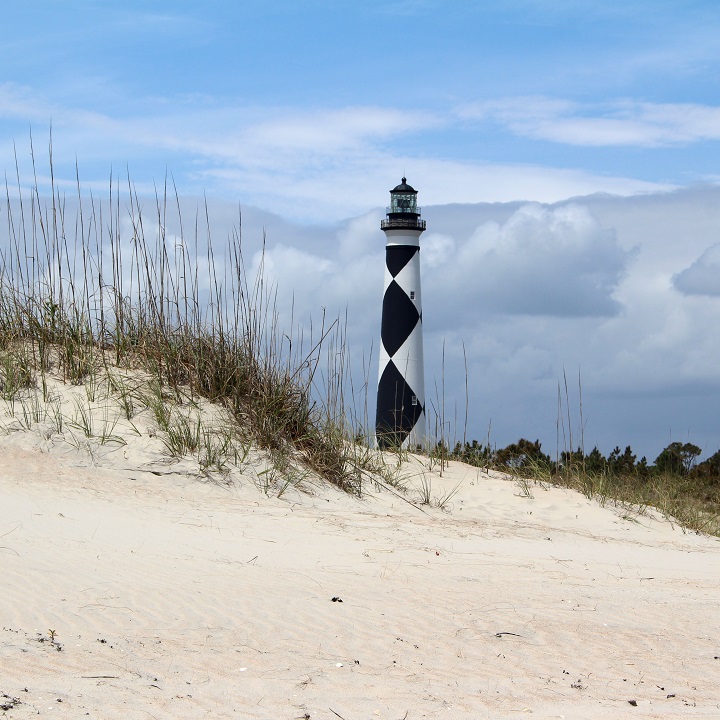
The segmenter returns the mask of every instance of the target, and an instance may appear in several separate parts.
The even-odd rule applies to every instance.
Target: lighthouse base
[[[385,449],[399,448],[415,449],[425,443],[425,412],[423,399],[410,385],[408,381],[390,359],[382,372],[378,387],[378,397],[376,419],[376,436],[378,447]]]

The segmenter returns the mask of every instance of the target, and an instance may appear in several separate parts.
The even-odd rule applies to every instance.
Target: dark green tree
[[[595,446],[591,452],[585,457],[585,469],[588,474],[599,474],[604,472],[607,470],[608,462],[596,446]]]
[[[620,448],[616,446],[608,457],[608,468],[610,473],[614,475],[626,475],[633,474],[635,470],[636,455],[632,451],[631,447],[627,446],[622,454]]]
[[[711,478],[720,479],[720,450],[705,460],[699,463],[692,469],[691,474],[694,477],[707,479]]]
[[[702,453],[701,448],[691,443],[687,443],[673,442],[665,448],[655,460],[655,468],[657,472],[681,475],[687,475],[692,469],[695,464],[697,457]]]
[[[467,442],[463,445],[459,442],[456,443],[451,455],[452,458],[473,465],[480,467],[486,467],[490,462],[492,455],[492,450],[488,445],[484,445],[475,440],[471,442]]]
[[[551,463],[550,457],[542,452],[541,448],[541,444],[539,440],[532,442],[522,437],[520,440],[496,452],[496,461],[497,465],[518,469],[530,467],[534,464],[541,464],[550,467]]]
[[[571,471],[575,471],[583,466],[584,456],[582,449],[580,447],[574,451],[563,451],[561,452],[558,466],[556,467],[556,471],[563,469]]]
[[[648,478],[651,473],[651,468],[648,466],[647,459],[644,455],[639,462],[638,461],[635,467],[636,474],[643,478]]]

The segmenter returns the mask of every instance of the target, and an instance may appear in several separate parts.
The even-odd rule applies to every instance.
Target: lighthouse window
[[[415,291],[411,291],[410,294],[410,299],[413,300],[415,299]]]
[[[417,404],[417,397],[416,395],[412,395],[411,400],[411,404],[414,406],[418,405]]]
[[[411,194],[392,195],[392,204],[391,211],[403,213],[406,212],[416,212],[416,203],[417,201],[415,196]]]

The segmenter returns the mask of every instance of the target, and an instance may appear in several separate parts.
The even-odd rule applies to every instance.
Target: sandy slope
[[[414,720],[418,718],[720,718],[720,540],[687,533],[655,518],[629,518],[566,490],[534,488],[534,498],[523,497],[512,481],[453,462],[442,478],[415,460],[405,469],[417,486],[423,474],[437,496],[462,483],[448,509],[417,509],[385,491],[357,500],[326,488],[269,498],[247,478],[226,487],[194,478],[185,465],[159,466],[125,448],[93,459],[37,433],[15,432],[0,438],[0,694],[8,718],[277,718]]]

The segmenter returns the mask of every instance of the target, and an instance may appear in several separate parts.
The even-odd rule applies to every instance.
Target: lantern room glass
[[[391,206],[390,212],[395,213],[417,213],[417,198],[415,194],[411,193],[392,193]]]

